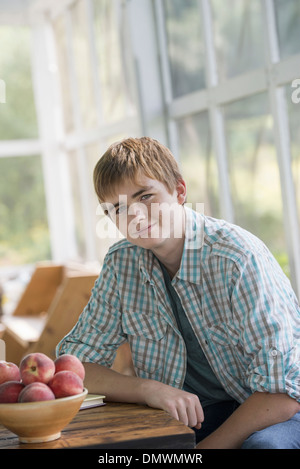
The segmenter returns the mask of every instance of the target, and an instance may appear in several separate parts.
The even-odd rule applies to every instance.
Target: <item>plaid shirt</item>
[[[185,312],[211,367],[226,391],[236,400],[242,402],[254,392],[286,393],[300,402],[299,317],[300,308],[289,281],[265,245],[253,235],[241,228],[223,221],[210,218],[186,208],[186,238],[180,268],[172,282],[181,300]],[[113,362],[117,348],[127,340],[130,344],[134,366],[137,376],[158,380],[179,388],[183,386],[186,369],[186,348],[179,331],[169,302],[162,272],[157,259],[151,251],[135,246],[124,239],[109,248],[101,273],[94,286],[90,300],[72,331],[58,344],[57,354],[72,353],[83,361],[94,362],[110,367]]]

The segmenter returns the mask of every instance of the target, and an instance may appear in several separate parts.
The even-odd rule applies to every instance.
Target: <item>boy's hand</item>
[[[154,380],[141,378],[134,376],[127,376],[95,363],[84,363],[85,369],[85,384],[91,393],[105,394],[107,401],[122,402],[131,402],[143,404],[167,411],[171,416],[187,425],[191,427],[200,428],[204,419],[202,407],[197,396],[192,394]]]
[[[159,408],[168,412],[171,416],[187,425],[187,426],[199,429],[204,419],[203,410],[198,397],[193,394],[156,381],[148,380],[145,386],[144,395],[145,403],[149,406],[155,408]]]

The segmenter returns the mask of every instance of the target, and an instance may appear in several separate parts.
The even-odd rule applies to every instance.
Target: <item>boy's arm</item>
[[[269,426],[288,420],[296,413],[300,411],[300,404],[286,394],[272,394],[259,392],[255,392],[242,404],[236,410],[221,426],[210,435],[200,442],[196,447],[198,449],[236,449],[240,448],[242,444],[253,432],[261,430]]]
[[[157,381],[148,379],[143,379],[138,377],[123,375],[115,371],[95,363],[84,363],[85,371],[85,385],[90,393],[99,393],[105,395],[107,401],[124,402],[144,404],[154,408],[158,408],[166,411],[176,419],[191,427],[200,428],[203,420],[203,409],[197,396]]]

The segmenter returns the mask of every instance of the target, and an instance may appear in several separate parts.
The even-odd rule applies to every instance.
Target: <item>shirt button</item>
[[[270,351],[270,354],[272,357],[276,357],[277,355],[277,350],[273,349]]]
[[[175,378],[175,383],[178,384],[182,381],[180,380],[182,379],[178,378],[176,380]]]

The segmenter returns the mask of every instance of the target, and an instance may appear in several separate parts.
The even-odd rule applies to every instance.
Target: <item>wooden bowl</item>
[[[79,394],[63,398],[46,401],[42,401],[22,403],[16,403],[0,404],[0,423],[19,437],[19,441],[23,443],[34,443],[51,441],[57,439],[61,436],[61,431],[73,418],[79,410],[81,405],[89,390],[85,388],[83,392]]]

